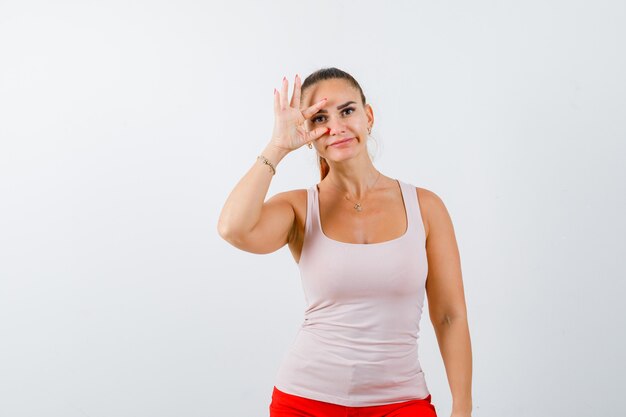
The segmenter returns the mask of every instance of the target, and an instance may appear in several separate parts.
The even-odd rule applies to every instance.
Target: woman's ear
[[[373,110],[372,106],[368,103],[365,107],[365,111],[368,119],[368,124],[369,126],[373,126],[374,121],[374,117]]]

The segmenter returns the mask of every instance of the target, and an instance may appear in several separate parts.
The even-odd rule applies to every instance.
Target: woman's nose
[[[332,119],[334,120],[330,120],[327,124],[327,127],[330,129],[328,134],[331,135],[339,134],[345,131],[344,125],[341,121]]]

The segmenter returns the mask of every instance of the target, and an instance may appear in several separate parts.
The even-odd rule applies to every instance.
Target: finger
[[[320,109],[326,104],[327,100],[327,98],[323,98],[323,99],[312,105],[303,111],[302,112],[302,113],[305,118],[305,119],[309,119],[311,117]]]
[[[291,102],[291,107],[299,108],[300,101],[301,85],[301,81],[298,74],[296,74],[294,82],[294,87],[293,94]]]
[[[308,132],[307,142],[316,140],[320,138],[325,134],[329,132],[330,129],[325,127],[320,127]]]
[[[275,87],[274,90],[274,110],[276,114],[278,114],[280,110],[280,97],[278,92]]]
[[[281,105],[281,109],[285,109],[287,105],[288,97],[288,82],[286,78],[286,77],[283,78],[282,87],[281,98],[280,103]]]

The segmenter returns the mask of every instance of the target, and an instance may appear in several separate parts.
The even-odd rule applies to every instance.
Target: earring
[[[311,148],[312,150],[312,146],[310,142],[307,144],[310,150]]]
[[[371,134],[371,127],[368,127],[368,134]]]

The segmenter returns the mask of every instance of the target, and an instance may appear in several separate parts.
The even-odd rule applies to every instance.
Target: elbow
[[[444,316],[432,317],[431,315],[431,321],[433,325],[433,326],[437,327],[442,326],[448,326],[452,324],[452,318],[448,315],[442,315]]]
[[[445,326],[450,326],[454,323],[461,321],[466,321],[467,319],[465,312],[458,312],[454,313],[451,312],[437,315],[431,315],[431,321],[434,327]]]
[[[244,242],[244,237],[249,233],[236,228],[233,228],[224,223],[218,222],[217,231],[220,237],[232,245],[238,247]]]
[[[225,223],[221,221],[218,221],[217,228],[218,235],[223,239],[227,241],[231,241],[233,236],[233,232],[231,227],[230,227]]]

